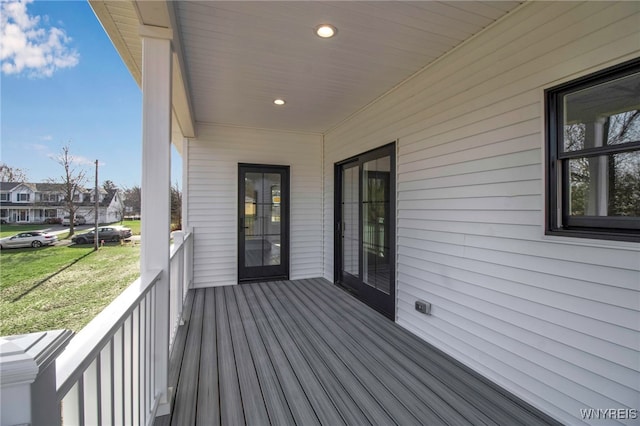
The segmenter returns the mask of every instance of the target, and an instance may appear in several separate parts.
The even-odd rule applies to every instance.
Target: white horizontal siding
[[[236,284],[237,278],[238,182],[238,163],[290,165],[290,275],[292,279],[317,277],[322,274],[322,180],[321,176],[322,136],[318,135],[207,125],[198,125],[198,138],[188,141],[188,191],[188,225],[194,229],[194,286],[201,287]]]
[[[587,73],[640,56],[640,2],[530,2],[507,16],[325,135],[324,179],[325,183],[325,278],[333,278],[333,173],[334,163],[397,139],[397,322],[566,424],[581,424],[580,408],[639,408],[640,400],[640,248],[638,244],[544,236],[544,89]],[[433,303],[432,317],[413,311],[416,298]]]

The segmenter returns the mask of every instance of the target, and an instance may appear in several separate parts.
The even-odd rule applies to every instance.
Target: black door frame
[[[238,188],[237,192],[238,200],[238,250],[237,254],[238,278],[238,283],[262,281],[288,280],[290,269],[289,261],[290,255],[289,235],[290,217],[290,166],[284,165],[274,165],[238,163]],[[244,176],[246,172],[265,173],[280,173],[282,177],[280,192],[281,237],[280,244],[280,265],[253,267],[245,267],[245,195]]]
[[[365,303],[378,311],[390,319],[395,321],[396,306],[397,302],[395,273],[396,265],[396,141],[336,163],[334,165],[334,283],[345,288]],[[363,283],[363,258],[364,254],[363,243],[363,189],[364,173],[361,166],[366,162],[390,155],[390,165],[389,188],[390,192],[389,221],[389,251],[391,259],[390,264],[390,294],[386,295]],[[355,280],[350,277],[343,277],[342,252],[342,173],[344,166],[351,165],[358,168],[359,176],[359,219],[358,230],[360,247],[358,251],[359,277]]]

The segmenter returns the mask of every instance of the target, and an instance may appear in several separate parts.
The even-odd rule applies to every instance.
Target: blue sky
[[[97,158],[100,162],[99,181],[111,180],[118,186],[130,187],[141,184],[141,92],[86,1],[47,1],[19,2],[0,0],[2,31],[0,36],[2,68],[0,79],[1,104],[0,109],[0,160],[10,166],[25,170],[30,181],[40,181],[61,176],[62,168],[52,157],[60,153],[62,146],[68,144],[78,166],[88,169],[91,183],[93,182],[93,163]],[[173,150],[172,182],[181,181],[178,153]]]

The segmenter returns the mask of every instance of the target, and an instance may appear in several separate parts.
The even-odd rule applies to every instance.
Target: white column
[[[588,158],[590,181],[587,207],[585,214],[592,216],[607,216],[608,212],[608,160],[607,156],[599,156]],[[604,134],[604,125],[607,118],[601,117],[597,117],[591,123],[587,123],[585,131],[585,148],[596,148],[604,146],[607,135]]]
[[[182,225],[182,230],[188,232],[190,226],[188,216],[189,192],[189,173],[188,169],[189,165],[189,140],[186,138],[184,138],[182,144],[182,205],[181,209]]]
[[[172,64],[171,30],[154,27],[142,26],[139,31],[143,39],[143,58],[142,81],[143,103],[142,153],[141,246],[141,280],[146,283],[154,271],[162,271],[157,287],[155,312],[156,324],[154,355],[155,395],[161,395],[160,404],[165,404],[168,399],[169,324],[170,238],[170,171]]]

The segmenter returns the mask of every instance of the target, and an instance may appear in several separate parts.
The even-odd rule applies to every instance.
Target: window
[[[7,193],[0,193],[0,201],[9,201],[9,194]]]
[[[41,201],[44,202],[56,202],[58,201],[58,197],[57,194],[43,193],[41,195]]]
[[[580,237],[640,241],[640,58],[551,89],[546,91],[547,123],[547,233]]]
[[[27,203],[30,199],[30,194],[26,193],[18,193],[17,196],[18,197],[17,200],[20,201],[27,201]]]

